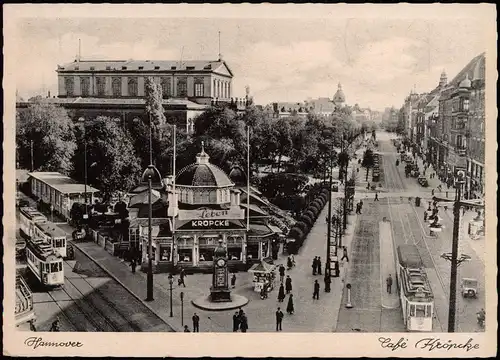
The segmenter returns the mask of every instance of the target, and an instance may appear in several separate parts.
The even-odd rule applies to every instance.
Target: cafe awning
[[[261,260],[261,262],[259,263],[254,264],[248,271],[248,272],[253,273],[258,273],[263,274],[261,273],[267,274],[273,272],[276,266],[271,264],[269,264]]]

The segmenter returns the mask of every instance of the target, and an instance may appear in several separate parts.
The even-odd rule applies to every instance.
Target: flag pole
[[[249,133],[250,129],[248,125],[247,128],[247,218],[246,227],[248,232],[249,230],[249,225],[250,205],[250,149],[249,138],[250,140]]]

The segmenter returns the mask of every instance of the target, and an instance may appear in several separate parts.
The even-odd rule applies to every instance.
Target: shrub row
[[[287,247],[288,253],[292,254],[296,254],[304,242],[304,241],[325,205],[327,204],[329,193],[328,189],[323,189],[317,193],[317,197],[311,202],[309,204],[299,217],[297,222],[290,230],[288,234],[289,241]]]

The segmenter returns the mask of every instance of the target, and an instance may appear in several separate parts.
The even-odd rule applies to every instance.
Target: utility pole
[[[330,254],[331,240],[331,236],[332,214],[332,167],[330,166],[329,173],[330,171],[329,178],[329,193],[328,208],[327,231],[327,249],[325,267],[325,275],[331,276],[331,258]],[[331,158],[330,161],[332,161]]]

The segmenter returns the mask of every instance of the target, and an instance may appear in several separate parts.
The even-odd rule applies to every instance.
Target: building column
[[[262,258],[262,243],[260,240],[258,243],[258,260],[261,260]]]
[[[193,266],[198,266],[199,248],[198,240],[198,236],[196,235],[194,235],[193,239],[192,258],[192,262]]]
[[[242,242],[242,262],[245,264],[247,261],[247,236],[246,233],[243,237]]]
[[[155,249],[154,264],[157,265],[159,263],[160,259],[160,249],[159,240],[157,239],[153,239],[154,245],[155,245]]]

